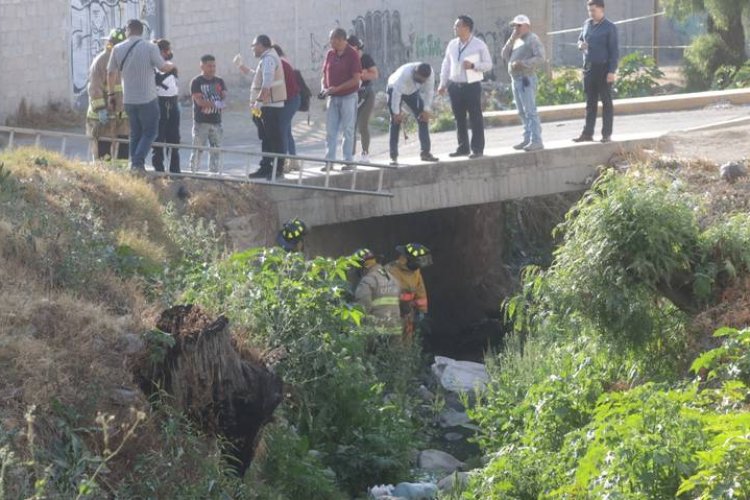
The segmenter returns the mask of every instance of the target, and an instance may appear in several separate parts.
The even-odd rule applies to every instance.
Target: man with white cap
[[[537,79],[536,72],[538,68],[545,60],[545,52],[543,44],[537,35],[531,32],[530,21],[527,16],[522,14],[516,16],[511,23],[513,30],[512,34],[502,49],[502,56],[508,65],[508,71],[512,80],[512,90],[514,99],[518,112],[523,124],[523,141],[513,146],[515,150],[536,151],[544,148],[541,135],[541,125],[536,105]]]

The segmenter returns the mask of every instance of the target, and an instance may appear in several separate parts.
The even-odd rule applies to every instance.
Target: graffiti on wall
[[[411,47],[406,45],[403,40],[402,33],[401,16],[398,10],[391,11],[387,10],[368,11],[364,16],[359,16],[352,21],[353,27],[352,32],[364,42],[365,50],[374,60],[382,75],[386,77],[403,64],[410,60],[412,52]]]
[[[435,34],[427,33],[418,33],[411,27],[405,39],[403,34],[401,14],[398,10],[375,10],[354,18],[349,34],[354,34],[364,41],[365,52],[371,55],[380,71],[381,81],[406,62],[419,60],[431,62],[435,67],[435,72],[440,70],[439,65],[443,58],[448,41]],[[494,24],[494,30],[484,31],[477,30],[474,35],[486,42],[493,61],[493,70],[487,74],[487,79],[494,80],[507,74],[501,56],[502,48],[512,32],[508,18],[499,18]],[[319,72],[330,46],[329,41],[321,42],[315,33],[310,33],[310,52],[311,70]]]
[[[129,18],[138,18],[144,21],[147,26],[147,31],[143,36],[149,38],[152,29],[158,29],[158,0],[71,0],[71,54],[70,61],[74,95],[78,96],[85,91],[88,79],[88,71],[95,56],[105,48],[108,35],[113,28],[123,27]]]

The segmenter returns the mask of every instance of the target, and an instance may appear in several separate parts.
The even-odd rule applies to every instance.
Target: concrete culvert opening
[[[469,206],[362,220],[333,225],[313,227],[306,239],[306,254],[336,257],[349,254],[364,246],[384,256],[386,262],[396,258],[395,246],[410,242],[420,242],[432,250],[433,265],[422,271],[429,298],[430,332],[424,340],[426,351],[459,359],[480,359],[489,346],[496,347],[501,343],[506,328],[500,310],[500,303],[517,289],[519,270],[527,264],[548,264],[551,258],[553,229],[579,197],[581,193],[567,193],[558,195],[522,200]]]
[[[164,311],[157,322],[154,335],[166,337],[150,339],[147,351],[135,366],[136,381],[147,395],[152,396],[161,391],[169,397],[170,404],[183,412],[206,433],[224,437],[231,447],[227,452],[239,474],[244,474],[252,459],[260,430],[269,421],[274,410],[282,402],[282,380],[259,362],[243,357],[235,347],[228,327],[229,323],[225,317],[211,318],[196,305],[180,305]]]

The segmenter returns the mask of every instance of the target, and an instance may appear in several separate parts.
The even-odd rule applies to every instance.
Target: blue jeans
[[[152,144],[158,135],[158,130],[160,115],[158,99],[155,99],[145,104],[125,104],[125,110],[128,116],[130,125],[130,144],[129,148],[131,163],[131,168],[145,169],[145,159],[148,154]]]
[[[295,97],[286,100],[284,106],[281,117],[282,135],[282,146],[283,152],[292,155],[296,155],[296,146],[292,131],[292,122],[294,115],[299,109],[301,101],[301,97],[298,93]]]
[[[420,153],[429,153],[431,148],[431,143],[429,133],[428,123],[418,119],[419,115],[424,111],[424,104],[418,92],[401,96],[401,101],[409,107],[417,120],[420,145]],[[392,88],[387,89],[387,102],[389,111],[391,111],[391,120],[389,126],[390,140],[389,144],[390,156],[393,160],[398,157],[398,144],[401,125],[393,121],[392,108],[391,104],[392,100]]]
[[[335,160],[339,131],[343,132],[343,157],[345,161],[353,161],[354,134],[357,106],[357,91],[345,96],[330,96],[328,99],[328,104],[326,124],[326,140],[327,144],[326,159],[331,160]]]
[[[520,117],[522,121],[524,129],[523,135],[524,143],[542,144],[541,129],[541,125],[536,105],[537,76],[527,76],[528,85],[524,87],[523,77],[517,76],[512,76],[512,88],[514,100]]]

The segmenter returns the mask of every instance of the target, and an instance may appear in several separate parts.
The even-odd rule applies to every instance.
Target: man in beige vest
[[[256,115],[260,110],[259,134],[261,138],[263,152],[283,154],[282,136],[283,132],[281,119],[286,98],[286,87],[281,60],[273,48],[270,38],[266,35],[257,35],[252,45],[255,56],[259,59],[251,90],[251,107]],[[283,177],[284,158],[263,157],[258,171],[250,175],[251,178],[263,178],[271,180],[275,166],[277,178]]]

